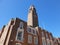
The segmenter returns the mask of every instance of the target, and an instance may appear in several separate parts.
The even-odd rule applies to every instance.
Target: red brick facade
[[[30,26],[27,24],[28,23],[18,18],[15,18],[15,19],[11,19],[10,22],[6,26],[3,26],[1,33],[0,33],[0,45],[60,45],[60,38],[56,39],[54,38],[51,33],[41,28],[38,26],[38,22],[37,21],[35,26],[35,19],[33,23],[34,25],[33,26]],[[34,20],[35,18],[33,18]],[[22,34],[20,35],[20,34]],[[19,37],[19,36],[21,36]],[[18,40],[18,39],[20,39]],[[21,22],[22,22],[22,23]],[[21,23],[21,24],[20,23]],[[21,26],[21,27],[20,27]]]

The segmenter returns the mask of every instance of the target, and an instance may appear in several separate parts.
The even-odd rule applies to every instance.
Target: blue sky
[[[41,27],[52,33],[54,37],[60,37],[60,0],[0,0],[0,29],[4,26],[2,25],[6,25],[9,21],[11,18],[16,18],[17,17],[25,21],[27,21],[28,11],[28,10],[31,4],[32,6],[32,3],[35,7],[38,15],[39,25]]]

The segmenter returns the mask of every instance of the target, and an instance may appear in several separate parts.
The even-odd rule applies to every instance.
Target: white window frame
[[[29,27],[28,26],[27,28],[27,32],[34,35],[37,35],[37,30],[33,28]],[[31,29],[31,32],[29,32],[29,28]],[[35,32],[36,33],[33,33],[33,29]]]
[[[28,35],[28,43],[32,43],[32,36],[30,35]]]
[[[35,36],[36,33],[37,32],[33,29],[32,28],[32,32]]]
[[[19,26],[17,30],[16,40],[22,42],[23,42],[23,39],[25,38],[23,38],[24,34],[24,29],[20,29]],[[18,32],[22,32],[22,38],[21,36],[22,39],[20,40],[17,39],[18,33]]]
[[[46,45],[46,40],[44,39],[46,38],[42,39],[42,45]]]
[[[38,37],[34,37],[34,44],[37,45],[38,45]]]
[[[50,45],[50,41],[47,41],[47,45]]]
[[[28,33],[31,33],[32,31],[31,28],[28,27],[27,30]],[[30,29],[30,31],[29,30]],[[31,32],[30,31],[31,31]]]
[[[37,35],[37,30],[33,28],[32,30],[32,34],[35,35]],[[33,33],[33,29],[35,32],[36,33]]]
[[[44,32],[42,30],[41,34],[42,32],[42,37],[44,37]]]
[[[20,29],[22,29],[23,29],[24,24],[22,23],[24,22],[20,22]],[[21,28],[21,27],[22,27],[22,28]]]

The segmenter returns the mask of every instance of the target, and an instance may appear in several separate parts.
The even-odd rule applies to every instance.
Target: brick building
[[[10,20],[8,24],[3,26],[2,30],[0,32],[0,45],[56,45],[60,44],[60,39],[55,39],[50,32],[46,31],[46,30],[41,28],[40,26],[39,28],[38,19],[38,18],[35,7],[33,6],[34,5],[30,6],[28,14],[28,21],[26,22],[18,18],[13,19],[15,18],[13,18]],[[57,40],[58,40],[58,41],[57,42]]]

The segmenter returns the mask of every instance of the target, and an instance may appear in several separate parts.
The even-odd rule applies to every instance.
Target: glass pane
[[[32,43],[32,36],[30,35],[28,35],[28,43]]]
[[[34,35],[35,34],[35,30],[33,30]]]
[[[22,32],[18,32],[18,34],[17,39],[20,40],[21,40],[22,34]]]
[[[20,29],[23,29],[23,22],[20,22]]]
[[[28,32],[31,32],[31,28],[28,28]]]

